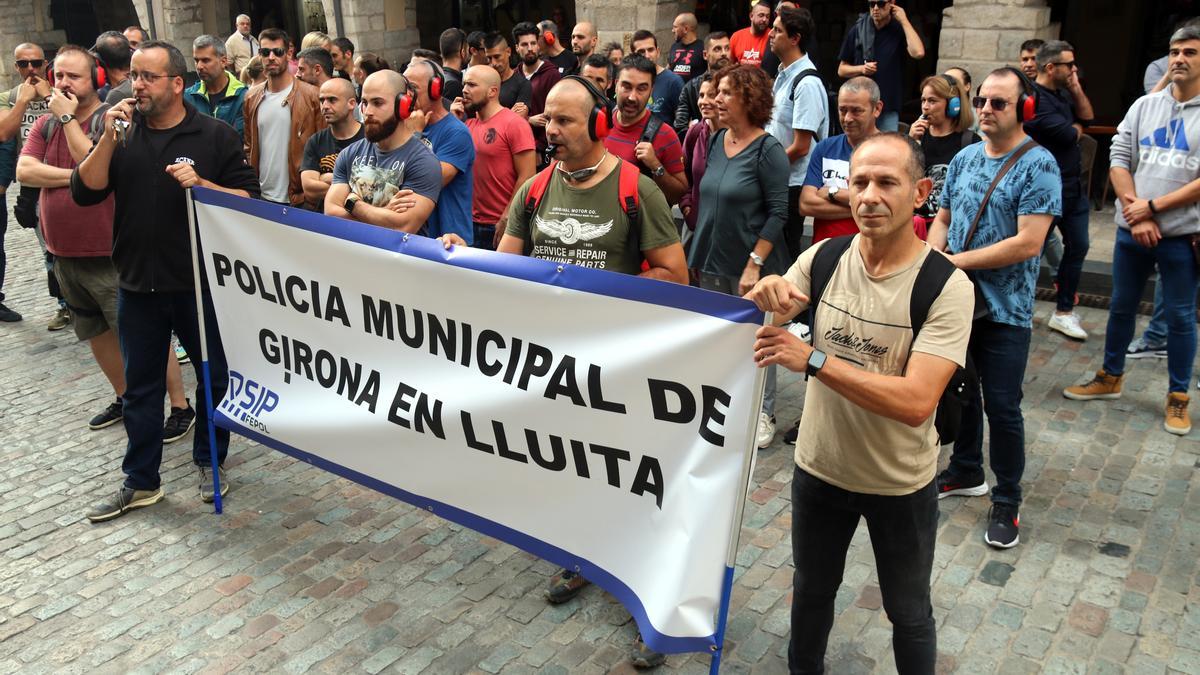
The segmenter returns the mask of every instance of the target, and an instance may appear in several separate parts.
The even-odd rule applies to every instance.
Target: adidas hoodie
[[[1111,166],[1127,168],[1133,176],[1137,196],[1152,199],[1167,194],[1200,177],[1200,96],[1184,102],[1177,102],[1172,94],[1173,86],[1159,92],[1141,97],[1131,107],[1118,127],[1111,146]],[[1200,203],[1194,203],[1187,206],[1160,212],[1156,219],[1163,237],[1174,237],[1200,232]],[[1129,229],[1117,204],[1116,220],[1119,227]]]

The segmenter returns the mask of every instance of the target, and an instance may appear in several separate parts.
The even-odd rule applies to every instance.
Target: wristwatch
[[[824,366],[828,356],[822,351],[814,349],[811,353],[806,366],[806,376],[811,378],[816,376]]]
[[[343,207],[348,214],[353,214],[354,206],[359,202],[360,198],[356,194],[352,193],[347,196],[344,202]]]
[[[58,120],[61,125],[65,125],[71,121],[75,119],[73,115],[69,114],[64,114],[59,116]]]
[[[660,166],[655,169],[651,172],[653,178],[659,178],[665,175],[666,171],[664,165],[660,164]]]
[[[749,257],[757,266],[762,267],[765,263],[764,259],[753,251],[749,252]]]
[[[837,185],[833,185],[828,188],[827,196],[827,200],[832,203],[836,204],[838,203],[836,197],[840,189]]]

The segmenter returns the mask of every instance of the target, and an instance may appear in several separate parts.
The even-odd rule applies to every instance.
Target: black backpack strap
[[[812,76],[817,77],[818,81],[822,81],[822,89],[824,89],[823,82],[820,77],[818,70],[809,68],[798,73],[793,81],[789,100],[793,102],[795,101],[796,93],[800,85],[805,78]]]
[[[946,256],[931,248],[917,275],[910,296],[910,321],[914,345],[921,329],[926,321],[932,305],[940,295],[949,279],[957,268]],[[906,357],[905,370],[908,360]],[[910,347],[909,358],[912,352]]]
[[[639,140],[652,143],[659,130],[664,124],[663,120],[653,113],[650,113]]]
[[[960,146],[960,150],[967,147],[973,143],[973,134],[972,130],[968,128],[961,132]]]
[[[818,248],[814,256],[810,271],[809,312],[809,327],[815,343],[816,336],[815,323],[816,310],[819,305],[825,289],[833,274],[839,262],[850,246],[854,235],[843,235],[826,241]]]

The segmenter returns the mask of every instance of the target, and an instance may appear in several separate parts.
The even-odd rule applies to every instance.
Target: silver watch
[[[762,267],[765,263],[764,259],[759,255],[753,251],[749,252],[749,257],[758,267]]]
[[[829,202],[833,203],[837,203],[836,196],[840,190],[839,186],[833,185],[828,188],[827,198]]]
[[[652,171],[652,178],[659,178],[665,175],[666,172],[665,165],[659,164],[661,165]]]

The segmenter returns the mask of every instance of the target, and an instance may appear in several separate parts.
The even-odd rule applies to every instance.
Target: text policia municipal
[[[362,328],[366,333],[428,353],[524,391],[541,391],[544,398],[616,414],[627,414],[627,404],[605,396],[601,365],[580,363],[570,354],[558,354],[534,342],[487,329],[379,299],[360,293]],[[524,429],[515,443],[501,420],[479,423],[464,409],[459,415],[467,447],[505,459],[535,465],[550,471],[573,470],[579,477],[590,478],[594,468],[614,487],[623,488],[622,466],[633,461],[630,451]],[[380,372],[318,346],[263,328],[258,333],[259,348],[267,362],[314,382],[375,414],[379,400]],[[218,287],[234,286],[245,294],[324,320],[353,328],[340,287],[260,268],[215,252],[211,256]],[[665,379],[645,378],[650,408],[655,421],[696,426],[698,436],[714,446],[724,447],[726,415],[732,398],[717,386],[701,385],[698,394],[685,384]],[[389,422],[445,440],[443,402],[402,382],[398,385],[387,413]],[[660,509],[663,496],[663,477],[658,459],[642,454],[628,489],[635,495],[653,494]]]

